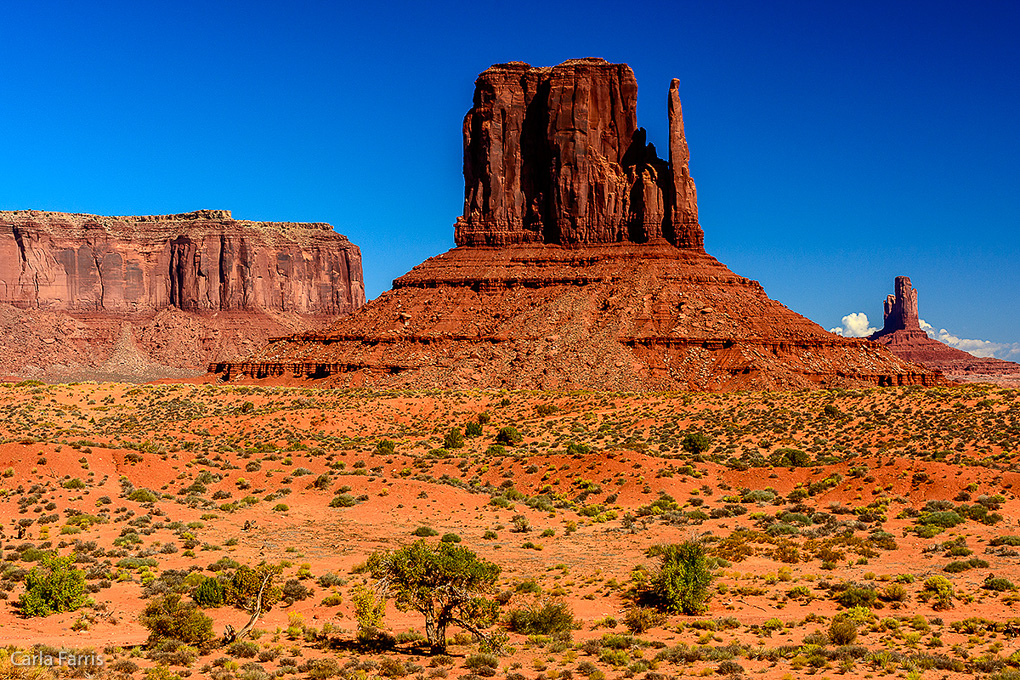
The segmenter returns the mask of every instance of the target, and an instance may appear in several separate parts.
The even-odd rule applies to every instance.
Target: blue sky
[[[897,275],[909,275],[919,291],[922,318],[954,338],[993,342],[996,355],[1020,360],[1020,192],[1017,188],[1020,133],[1020,3],[876,2],[752,2],[582,3],[514,2],[348,4],[325,2],[4,2],[0,15],[6,28],[0,66],[6,96],[1,111],[0,209],[39,209],[110,214],[146,214],[223,207],[242,219],[328,221],[362,248],[369,298],[414,265],[453,246],[453,222],[462,209],[461,126],[477,74],[493,63],[518,59],[542,66],[585,55],[630,63],[639,82],[639,121],[659,148],[665,148],[668,80],[678,76],[707,249],[739,274],[760,280],[772,297],[830,329],[851,313],[863,312],[880,327],[882,302]]]

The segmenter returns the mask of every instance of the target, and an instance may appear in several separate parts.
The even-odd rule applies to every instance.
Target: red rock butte
[[[941,374],[909,363],[868,340],[840,338],[767,297],[759,283],[734,274],[704,250],[676,79],[665,99],[669,120],[669,160],[661,160],[636,123],[637,82],[629,66],[588,58],[539,69],[520,62],[495,65],[478,76],[473,105],[464,120],[465,211],[455,225],[456,248],[423,263],[393,282],[394,288],[324,331],[280,337],[248,359],[209,365],[222,379],[309,378],[340,386],[648,390],[698,390],[940,384]]]
[[[308,327],[312,320],[349,313],[365,302],[360,250],[326,224],[273,223],[233,220],[230,211],[207,210],[175,215],[117,217],[24,210],[0,212],[0,335],[8,356],[0,357],[0,374],[41,376],[54,365],[91,369],[109,360],[119,342],[145,362],[177,368],[203,369],[207,363],[265,343],[272,336]]]
[[[1020,375],[1020,364],[994,358],[981,358],[943,343],[931,337],[921,328],[918,309],[918,292],[913,287],[909,277],[899,276],[895,278],[894,293],[887,296],[884,305],[884,327],[868,338],[882,344],[895,354],[903,359],[944,373],[952,377],[967,378],[978,376],[1005,376]]]

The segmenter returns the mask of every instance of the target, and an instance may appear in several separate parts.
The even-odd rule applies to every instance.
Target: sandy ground
[[[919,673],[942,678],[997,671],[1017,664],[1016,593],[984,588],[988,576],[1020,582],[1019,551],[993,538],[1020,535],[1017,452],[1020,447],[1020,392],[990,385],[786,393],[632,395],[621,393],[335,391],[304,388],[83,384],[0,386],[0,491],[5,602],[0,602],[0,642],[23,649],[39,644],[102,652],[105,672],[139,677],[155,666],[199,677],[259,677],[297,673],[300,677],[488,674],[472,660],[479,647],[463,634],[437,664],[409,631],[424,631],[422,615],[388,606],[384,629],[399,641],[388,651],[357,643],[352,588],[372,580],[356,568],[374,552],[410,544],[419,526],[458,537],[461,545],[502,567],[497,589],[509,598],[502,611],[510,648],[497,662],[498,673],[532,678],[685,676],[695,674],[786,676],[843,673],[855,676]],[[142,585],[180,568],[210,575],[224,558],[229,565],[283,564],[280,583],[293,579],[314,592],[290,605],[278,604],[259,619],[258,657],[246,658],[213,643],[184,665],[153,653],[138,617],[147,604]],[[631,637],[624,619],[639,603],[640,564],[653,574],[659,561],[645,554],[652,545],[702,540],[714,571],[707,608],[700,616],[671,614]],[[18,607],[26,571],[44,550],[78,555],[93,603],[77,611],[27,618]],[[568,640],[507,631],[508,612],[546,602],[564,602],[576,620]],[[846,610],[836,599],[845,583],[881,594],[858,613],[855,645],[840,645],[822,635]],[[918,534],[928,512],[951,507],[974,516],[936,534]],[[247,622],[247,612],[227,606],[206,609],[217,635]],[[923,598],[925,580],[941,574],[956,590],[950,609]],[[467,437],[463,448],[444,448],[446,433],[478,419],[488,415],[480,436]],[[523,441],[492,450],[501,427],[517,428]],[[802,451],[807,465],[771,464],[786,448]],[[707,437],[708,450],[694,454],[683,443],[693,431]],[[356,500],[351,507],[329,507],[340,492]],[[965,570],[946,572],[947,564],[970,561]],[[152,491],[151,503],[132,491]],[[336,593],[341,604],[322,603]]]

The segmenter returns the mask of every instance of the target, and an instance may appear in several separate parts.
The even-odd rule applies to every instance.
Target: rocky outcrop
[[[953,378],[968,379],[978,379],[988,376],[1020,376],[1020,364],[993,358],[975,357],[969,353],[947,345],[929,336],[920,326],[918,307],[918,293],[912,286],[910,277],[898,276],[895,280],[895,292],[887,296],[884,305],[884,327],[868,338],[885,346],[896,355],[908,361],[940,371]]]
[[[494,65],[478,76],[473,106],[464,120],[464,160],[465,194],[464,215],[456,222],[455,239],[458,245],[504,245],[528,243],[568,245],[627,242],[642,243],[663,240],[683,249],[703,250],[703,235],[698,222],[695,187],[688,169],[689,158],[678,91],[680,81],[674,80],[668,93],[669,161],[661,160],[636,121],[637,82],[629,66],[592,58],[567,61],[555,67],[533,67],[521,62]]]
[[[758,282],[736,275],[704,251],[676,80],[665,103],[670,119],[669,161],[660,160],[635,123],[636,83],[628,66],[583,58],[545,69],[518,63],[496,65],[479,75],[472,109],[465,120],[465,211],[456,226],[457,248],[430,259],[395,281],[393,289],[322,332],[295,334],[275,339],[249,359],[213,363],[209,370],[223,379],[311,379],[338,386],[635,390],[721,390],[942,384],[941,374],[903,361],[873,342],[839,338],[768,297]]]
[[[164,216],[114,217],[32,211],[0,211],[0,342],[6,351],[0,359],[0,374],[45,378],[120,376],[178,377],[182,368],[193,374],[213,359],[247,353],[274,335],[324,324],[361,306],[365,302],[360,250],[326,224],[269,223],[232,220],[230,211],[206,211]],[[127,369],[119,359],[133,354],[142,357]]]
[[[32,211],[0,212],[0,302],[23,308],[116,313],[152,313],[170,306],[189,311],[274,311],[304,314],[347,314],[365,302],[359,249],[326,224],[265,223],[233,220],[229,211],[206,211],[164,216],[116,217]]]

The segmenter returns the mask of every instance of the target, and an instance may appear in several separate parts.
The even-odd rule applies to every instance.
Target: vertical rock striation
[[[568,61],[554,67],[533,67],[521,62],[494,65],[478,76],[473,106],[464,119],[465,206],[454,230],[457,245],[505,245],[525,243],[571,245],[629,242],[640,243],[664,241],[683,249],[703,250],[703,234],[698,223],[695,188],[689,172],[689,159],[676,80],[671,84],[668,96],[669,130],[669,161],[660,159],[636,121],[637,83],[630,66],[589,58]]]
[[[230,211],[205,211],[163,216],[116,217],[31,211],[0,211],[0,302],[23,308],[87,312],[152,313],[171,306],[185,311],[271,311],[334,315],[351,312],[365,302],[360,250],[326,224],[269,223],[232,220]]]

